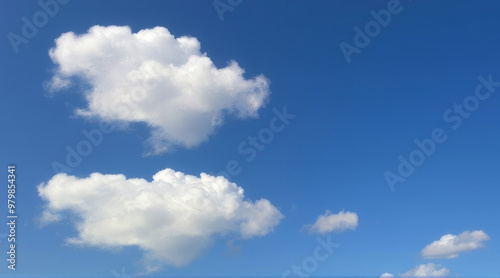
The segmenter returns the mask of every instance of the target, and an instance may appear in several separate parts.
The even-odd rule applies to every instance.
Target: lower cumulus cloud
[[[77,216],[75,226],[79,235],[67,239],[67,243],[75,245],[108,248],[137,246],[145,252],[144,257],[145,267],[148,272],[157,271],[165,265],[180,267],[190,263],[212,244],[215,236],[236,235],[244,239],[265,235],[271,232],[284,216],[266,199],[251,201],[246,199],[242,188],[222,177],[216,177],[203,173],[199,177],[187,175],[167,168],[155,174],[151,182],[138,178],[126,178],[123,174],[113,175],[94,173],[85,179],[65,174],[57,174],[48,181],[38,186],[39,195],[47,203],[39,219],[43,225],[60,221],[67,212]]]

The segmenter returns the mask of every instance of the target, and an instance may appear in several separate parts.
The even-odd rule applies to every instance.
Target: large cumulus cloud
[[[148,154],[158,154],[177,146],[189,148],[194,147],[207,140],[230,114],[234,118],[254,118],[258,116],[258,110],[266,104],[269,94],[269,82],[262,74],[248,80],[243,76],[244,70],[234,61],[230,61],[225,68],[217,68],[206,54],[200,51],[200,43],[196,38],[187,36],[175,37],[164,27],[157,27],[133,33],[128,26],[93,26],[87,33],[79,35],[72,32],[63,34],[55,40],[56,45],[50,51],[50,57],[57,66],[56,71],[48,87],[52,92],[69,88],[76,81],[82,81],[91,88],[81,89],[87,102],[87,107],[77,110],[77,114],[86,117],[95,117],[106,121],[128,123],[139,122],[147,124],[151,129],[152,134],[148,141]]]
[[[222,177],[216,177],[202,173],[199,177],[188,175],[167,168],[154,175],[151,182],[138,178],[127,178],[123,175],[106,175],[95,172],[85,179],[65,174],[58,174],[48,181],[38,186],[39,195],[47,203],[41,218],[42,223],[47,224],[61,220],[67,211],[76,216],[70,219],[78,219],[75,225],[79,235],[66,240],[70,244],[107,248],[114,247],[137,246],[145,251],[146,266],[153,270],[158,267],[157,263],[178,266],[186,265],[198,256],[211,244],[215,236],[234,235],[244,238],[263,236],[273,231],[274,227],[278,225],[283,216],[268,200],[262,199],[255,201],[246,200],[242,188]]]

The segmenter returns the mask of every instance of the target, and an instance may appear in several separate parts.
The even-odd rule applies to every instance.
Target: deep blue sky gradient
[[[348,64],[339,47],[340,42],[353,43],[354,26],[362,27],[372,19],[370,11],[386,8],[388,1],[244,1],[220,21],[210,1],[71,1],[15,54],[7,38],[9,32],[20,33],[23,15],[29,18],[41,8],[33,1],[1,1],[0,6],[0,80],[2,96],[0,148],[2,167],[15,162],[18,176],[18,273],[46,275],[110,275],[113,269],[134,273],[142,254],[136,247],[110,251],[64,245],[64,239],[77,235],[69,220],[41,228],[35,222],[44,205],[36,190],[37,185],[50,179],[54,174],[51,163],[64,161],[67,146],[75,147],[84,137],[80,132],[98,127],[98,123],[72,117],[75,109],[86,105],[76,87],[50,98],[43,87],[55,68],[47,54],[56,38],[64,32],[84,33],[93,25],[128,25],[135,31],[164,25],[175,36],[190,35],[199,39],[203,51],[221,68],[234,58],[245,70],[247,79],[262,73],[271,81],[271,101],[256,120],[228,121],[209,141],[192,150],[181,149],[160,156],[142,157],[143,141],[150,135],[143,125],[133,125],[129,130],[106,133],[103,142],[70,173],[83,178],[93,172],[118,173],[150,180],[153,174],[168,167],[192,175],[222,171],[231,159],[241,163],[242,173],[229,179],[245,189],[245,196],[251,199],[268,198],[286,217],[271,235],[250,240],[234,240],[243,249],[239,256],[224,256],[227,238],[219,240],[202,256],[183,269],[167,268],[164,275],[279,275],[312,254],[317,238],[300,231],[304,224],[311,223],[327,209],[337,212],[343,209],[356,212],[360,223],[357,230],[331,236],[341,245],[329,260],[321,264],[314,275],[379,275],[385,272],[402,273],[422,263],[436,262],[463,276],[499,276],[500,270],[499,179],[500,151],[499,92],[494,93],[455,131],[443,119],[444,112],[474,92],[480,75],[500,81],[500,3],[496,1],[400,1],[404,9]],[[453,260],[424,260],[418,255],[421,249],[446,233],[458,234],[466,230],[484,230],[491,238],[485,248],[464,254]],[[433,128],[443,128],[449,138],[392,193],[383,176],[385,171],[397,172],[399,154],[406,157],[416,148],[413,140],[429,138]],[[268,125],[274,109],[284,108],[297,117],[250,163],[237,150],[238,144]],[[0,204],[6,199],[4,190],[0,190]],[[0,275],[12,274],[2,265]]]

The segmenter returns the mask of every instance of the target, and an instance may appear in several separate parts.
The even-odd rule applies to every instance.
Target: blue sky
[[[164,261],[158,275],[281,275],[311,256],[318,245],[317,239],[329,237],[340,246],[310,273],[315,276],[379,276],[384,273],[403,274],[421,265],[434,264],[447,268],[450,276],[499,276],[500,228],[495,216],[500,207],[497,200],[500,158],[498,112],[500,101],[494,86],[489,90],[478,78],[500,80],[499,2],[493,1],[400,1],[398,13],[391,14],[391,21],[348,61],[339,46],[342,42],[355,46],[355,27],[363,28],[374,19],[370,11],[387,10],[389,1],[243,1],[219,17],[212,1],[105,1],[74,1],[58,5],[59,11],[16,51],[8,38],[9,33],[22,34],[23,16],[30,20],[43,8],[35,1],[2,1],[0,10],[2,41],[0,39],[3,135],[0,139],[2,165],[16,164],[18,213],[17,240],[18,266],[15,272],[2,266],[1,275],[68,275],[112,276],[123,268],[131,274],[144,272],[145,250],[134,244],[99,247],[91,244],[67,244],[67,239],[79,237],[78,223],[88,215],[79,214],[76,208],[64,210],[60,221],[40,227],[40,217],[54,199],[43,199],[36,187],[42,183],[59,188],[49,181],[55,176],[53,162],[65,163],[68,147],[75,149],[85,137],[81,132],[95,130],[104,119],[125,122],[128,126],[103,135],[102,141],[67,174],[83,179],[95,172],[151,180],[153,175],[167,168],[197,177],[203,172],[214,175],[226,169],[228,163],[238,163],[242,173],[226,177],[244,190],[244,199],[255,202],[263,197],[284,217],[270,213],[269,217],[277,221],[262,235],[247,238],[234,231],[208,234],[212,242],[181,268]],[[233,59],[245,72],[237,84],[254,81],[262,74],[265,78],[263,85],[240,94],[261,94],[262,101],[255,111],[247,112],[247,106],[236,104],[235,113],[222,107],[224,122],[204,134],[192,135],[206,126],[185,119],[200,119],[199,114],[176,114],[193,127],[175,138],[169,137],[170,127],[176,123],[161,117],[142,120],[102,116],[109,107],[92,110],[102,117],[76,116],[75,110],[88,108],[87,96],[100,85],[115,86],[120,78],[119,67],[105,59],[90,60],[92,69],[101,67],[102,71],[90,80],[82,74],[64,72],[59,65],[81,66],[73,55],[58,64],[49,56],[49,49],[57,47],[55,41],[64,33],[89,34],[89,28],[96,26],[129,26],[131,33],[162,26],[176,38],[184,36],[195,37],[216,69],[226,68]],[[441,129],[446,137],[414,172],[391,189],[385,177],[387,171],[398,176],[399,156],[407,160],[418,147],[413,141],[431,138],[434,129]],[[250,162],[237,148],[251,136],[258,136],[285,107],[294,116]],[[459,254],[457,258],[427,258],[421,250],[449,234],[458,236],[467,231],[481,231],[483,240],[465,234],[471,245],[463,250],[450,243],[448,255]],[[342,219],[345,229],[338,228],[335,221],[326,223],[326,232],[316,233],[306,225],[315,223],[327,210],[336,216],[343,211],[356,213],[356,221]],[[476,99],[478,105],[463,117],[461,126],[454,130],[455,103],[471,107]],[[159,131],[159,145],[172,147],[166,152],[153,147],[153,155],[144,155],[150,148],[148,141],[155,128]],[[50,89],[54,76],[68,78],[74,86],[60,86],[55,94]],[[487,99],[479,100],[475,92],[479,84],[481,94],[491,93]],[[131,113],[153,111],[156,99],[141,112],[133,108]],[[189,100],[216,109],[204,102],[205,98],[195,97]],[[451,108],[454,121],[442,116]],[[126,58],[139,59],[131,51]],[[6,187],[0,194],[6,201]],[[1,244],[6,250],[6,241],[3,237]],[[108,70],[117,69],[116,77]]]

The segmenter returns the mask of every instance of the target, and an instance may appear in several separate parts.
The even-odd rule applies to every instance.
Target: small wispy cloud
[[[323,215],[319,215],[315,223],[306,225],[302,228],[307,230],[311,234],[326,234],[332,232],[341,232],[347,230],[354,230],[358,225],[358,216],[356,213],[348,211],[342,211],[336,214],[332,214],[328,209]]]
[[[460,253],[474,250],[484,248],[484,242],[485,242],[491,239],[486,233],[481,230],[477,230],[472,232],[466,231],[458,235],[448,234],[443,236],[439,239],[426,246],[421,252],[422,256],[429,259],[432,258],[447,258],[449,259],[458,257]]]
[[[430,263],[426,264],[422,264],[406,272],[407,273],[400,274],[401,277],[409,277],[407,278],[414,277],[444,277],[449,276],[450,272],[450,270],[438,264]]]

